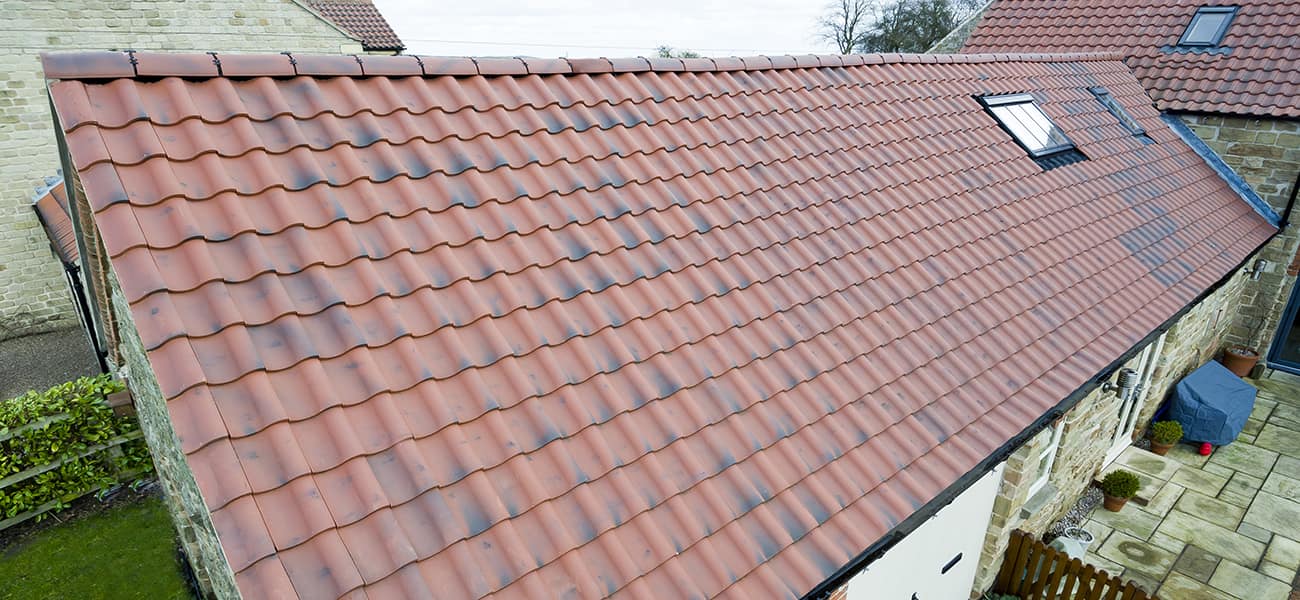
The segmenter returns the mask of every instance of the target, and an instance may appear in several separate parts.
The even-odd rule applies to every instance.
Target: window
[[[1193,16],[1178,43],[1179,46],[1217,46],[1221,41],[1237,10],[1237,7],[1225,6],[1200,7]]]
[[[1034,479],[1029,489],[1028,496],[1031,497],[1048,483],[1057,456],[1064,427],[1064,419],[1060,419],[1050,430],[1050,439],[1049,444],[1040,455],[1034,474]]]
[[[1024,149],[1045,168],[1050,168],[1085,158],[1075,150],[1074,144],[1056,124],[1040,109],[1030,94],[1010,94],[1012,95],[985,96],[978,99],[998,122],[1016,141]],[[1058,160],[1059,155],[1074,154],[1074,159],[1063,163]]]
[[[1088,89],[1110,113],[1132,134],[1136,136],[1145,135],[1145,130],[1136,122],[1110,93],[1105,87],[1093,87]]]

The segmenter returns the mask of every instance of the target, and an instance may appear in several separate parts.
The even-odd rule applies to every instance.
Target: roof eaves
[[[1281,218],[1266,201],[1256,194],[1244,180],[1229,166],[1176,115],[1162,112],[1161,118],[1180,139],[1190,147],[1212,169],[1248,204],[1261,216],[1274,226],[1279,226]]]
[[[52,79],[88,79],[170,77],[223,77],[379,75],[394,76],[472,75],[495,76],[568,73],[621,73],[671,71],[713,72],[782,69],[828,68],[866,64],[887,64],[1029,62],[1086,62],[1123,60],[1120,53],[927,55],[921,54],[766,56],[662,60],[642,58],[542,59],[512,58],[508,59],[402,56],[350,55],[263,55],[208,53],[156,53],[92,51],[79,52],[42,53],[41,58],[46,77]]]

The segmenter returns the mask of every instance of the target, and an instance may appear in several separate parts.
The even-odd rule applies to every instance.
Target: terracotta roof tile
[[[53,178],[51,183],[37,190],[36,197],[33,201],[33,208],[36,212],[56,255],[66,265],[77,264],[79,260],[79,250],[68,207],[68,202],[65,185],[61,178]],[[128,232],[130,227],[123,227]]]
[[[226,77],[102,79],[108,59],[97,54],[83,71],[67,56],[47,63],[64,78],[50,88],[103,235],[182,443],[245,596],[344,596],[799,596],[820,583],[1053,407],[1233,268],[1275,231],[1164,125],[1128,69],[1113,56],[763,57],[722,61],[413,59],[425,77],[388,59],[389,78],[351,57],[294,61],[319,76],[282,77],[282,66],[216,55]],[[1044,171],[1001,131],[972,95],[1031,90],[1090,160]],[[1134,139],[1086,90],[1102,82],[1147,129],[1154,143]],[[327,76],[357,66],[367,78]]]
[[[1294,33],[1300,30],[1300,4],[1284,0],[1243,0],[1229,3],[1239,9],[1217,48],[1190,48],[1177,45],[1197,8],[1214,4],[1169,0],[1154,0],[1145,2],[1064,0],[1056,3],[1039,0],[997,0],[988,7],[962,49],[962,53],[1017,52],[1071,52],[1120,51],[1161,110],[1205,112],[1288,118],[1300,118],[1300,43]]]
[[[369,0],[308,0],[307,4],[312,8],[341,28],[361,40],[363,49],[370,51],[401,51],[406,47],[378,8]]]

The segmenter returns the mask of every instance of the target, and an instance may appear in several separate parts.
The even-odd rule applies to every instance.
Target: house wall
[[[982,592],[990,587],[1000,567],[1012,532],[1018,529],[1041,535],[1067,512],[1100,472],[1115,429],[1118,425],[1119,399],[1115,393],[1097,388],[1062,417],[1065,423],[1055,464],[1049,479],[1050,485],[1031,498],[1029,492],[1039,459],[1050,443],[1051,429],[1046,429],[1014,451],[1007,460],[976,575],[975,592]],[[1140,408],[1136,435],[1141,435],[1155,410],[1164,401],[1172,387],[1181,377],[1206,361],[1231,325],[1231,311],[1249,276],[1239,273],[1190,310],[1167,331],[1164,347],[1157,358],[1149,389]],[[1123,366],[1137,369],[1137,356]]]
[[[163,497],[203,598],[208,599],[240,598],[233,572],[230,568],[196,481],[187,464],[167,411],[166,403],[133,322],[129,306],[114,275],[110,273],[108,277],[114,314],[120,327],[119,348],[122,364],[115,366],[119,376],[124,379],[131,390],[139,421],[149,449],[158,478],[164,490]]]
[[[179,51],[213,50],[264,52],[360,53],[360,44],[293,0],[265,0],[258,2],[235,0],[33,0],[6,3],[4,19],[0,20],[0,339],[77,325],[77,320],[61,269],[30,205],[34,189],[58,170],[59,166],[39,52],[59,50],[129,49]]]
[[[1300,171],[1300,121],[1273,119],[1259,119],[1217,115],[1180,115],[1181,119],[1268,203],[1281,215],[1285,209]],[[1300,268],[1300,235],[1295,227],[1290,227],[1259,252],[1257,256],[1272,263],[1272,270],[1262,275],[1258,281],[1247,281],[1243,287],[1238,308],[1224,342],[1249,346],[1265,354],[1273,338]]]

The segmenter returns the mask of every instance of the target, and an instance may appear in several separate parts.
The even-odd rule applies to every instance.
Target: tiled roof
[[[309,6],[346,31],[359,38],[365,50],[372,51],[401,51],[405,46],[376,6],[369,0],[306,0]]]
[[[1226,4],[1240,7],[1219,47],[1196,49],[1176,46],[1197,8],[1216,3],[1199,0],[997,0],[988,7],[961,51],[973,53],[998,52],[1068,52],[1119,51],[1161,110],[1204,112],[1291,118],[1300,117],[1300,9],[1300,2],[1289,0],[1236,0]]]
[[[79,254],[75,234],[69,214],[64,182],[60,178],[39,190],[33,202],[33,206],[38,216],[55,253],[64,264],[77,264]]]
[[[86,54],[45,56],[57,115],[182,444],[245,597],[334,597],[362,589],[372,597],[793,597],[812,589],[1059,403],[1231,270],[1275,231],[1163,124],[1134,77],[1114,56],[871,56],[722,59],[534,60],[218,56],[224,78],[206,56]],[[974,94],[1031,91],[1090,159],[1045,172],[982,111]],[[1104,84],[1150,132],[1152,144],[1131,136],[1086,89]]]

